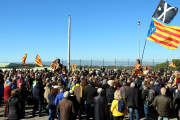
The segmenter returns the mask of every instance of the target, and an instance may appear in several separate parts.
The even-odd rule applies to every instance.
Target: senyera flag
[[[35,63],[36,63],[40,66],[42,67],[43,66],[42,63],[40,56],[39,57],[38,53],[35,59]]]
[[[150,67],[148,63],[147,64],[147,68],[151,69],[150,68]]]
[[[27,65],[24,63],[26,62],[27,54],[27,52],[24,57],[23,57],[21,61],[22,61],[23,65]]]
[[[57,59],[55,60],[51,63],[51,68],[54,69],[54,67],[57,63]]]
[[[176,66],[172,61],[169,61],[169,66],[173,67],[177,67]]]
[[[170,50],[178,49],[179,44],[180,40],[180,27],[176,26],[169,26],[162,24],[164,23],[159,22],[155,19],[153,17],[153,19],[151,23],[147,38],[145,38],[151,41],[155,42],[165,47],[165,48],[172,49]]]

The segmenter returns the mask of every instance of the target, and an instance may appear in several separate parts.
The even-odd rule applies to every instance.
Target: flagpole
[[[68,62],[67,60],[68,64],[67,62],[68,68],[67,66],[69,72],[70,70],[70,30],[71,26],[70,28],[71,23],[71,19],[69,14],[69,22],[68,35]]]
[[[139,61],[140,59],[140,25],[141,21],[138,21],[139,31]]]
[[[142,56],[142,60],[143,60],[143,57],[146,44],[147,40],[146,38],[145,43]],[[141,62],[142,65],[142,61]]]

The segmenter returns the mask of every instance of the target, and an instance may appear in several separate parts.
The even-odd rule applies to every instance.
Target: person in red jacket
[[[4,91],[4,102],[5,106],[4,111],[4,115],[2,116],[7,117],[8,116],[8,112],[7,101],[10,96],[11,96],[11,92],[12,88],[11,90],[12,84],[12,82],[9,82],[5,88]]]

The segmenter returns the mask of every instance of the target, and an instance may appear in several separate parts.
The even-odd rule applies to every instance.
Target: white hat
[[[70,94],[73,94],[75,92],[73,90],[69,90]]]
[[[68,98],[69,96],[69,92],[67,90],[65,93],[64,91],[64,95],[63,93],[64,98]]]
[[[97,93],[100,94],[105,90],[101,88],[98,88]]]
[[[60,87],[56,85],[52,87],[55,88],[55,89]]]

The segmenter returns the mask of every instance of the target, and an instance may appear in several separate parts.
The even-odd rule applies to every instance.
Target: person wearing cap
[[[107,106],[108,102],[107,97],[103,95],[104,89],[102,88],[98,88],[97,90],[98,96],[94,97],[94,114],[95,120],[107,120],[108,116],[108,107]]]
[[[109,114],[110,120],[113,120],[112,112],[110,111],[112,102],[114,99],[114,93],[116,90],[114,87],[114,80],[110,80],[109,79],[108,84],[111,86],[107,88],[106,91],[106,96],[108,100],[108,104]]]
[[[75,112],[73,104],[73,102],[68,99],[70,95],[70,94],[67,90],[63,95],[64,99],[59,102],[57,106],[57,111],[60,115],[60,119],[63,120],[72,120],[74,117]]]
[[[129,90],[129,86],[127,86],[127,81],[124,80],[123,83],[123,85],[120,89],[121,94],[124,99],[126,99],[126,96],[125,95],[128,90]]]
[[[97,90],[94,86],[94,85],[93,81],[89,81],[89,85],[88,86],[84,91],[84,97],[86,101],[86,110],[87,114],[86,119],[89,120],[90,114],[92,111],[92,115],[93,114],[95,113],[93,112],[94,110],[94,97],[97,96]],[[93,116],[94,119],[94,115]]]
[[[48,102],[49,100],[48,104],[49,114],[48,120],[52,120],[50,119],[54,120],[56,112],[56,106],[54,102],[56,97],[58,93],[58,88],[60,88],[56,85],[54,86],[53,87],[49,94],[48,95]]]
[[[77,100],[79,104],[79,105],[78,108],[79,106],[78,111],[78,119],[81,119],[81,115],[82,103],[83,92],[83,88],[80,84],[80,82],[78,79],[76,82],[76,85],[72,87],[73,92],[74,90],[74,95],[75,95]]]

